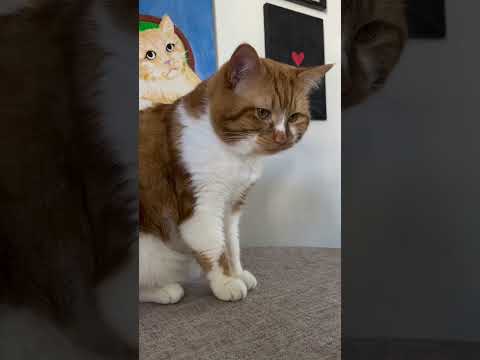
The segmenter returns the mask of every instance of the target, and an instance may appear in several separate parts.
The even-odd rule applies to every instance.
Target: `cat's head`
[[[407,38],[406,4],[404,0],[376,0],[372,1],[358,0],[343,0],[342,5],[342,108],[347,108],[362,102],[371,95],[382,88],[397,63],[404,48]]]
[[[300,68],[280,63],[267,59],[260,59],[254,48],[246,44],[239,46],[230,59],[208,83],[208,91],[210,115],[215,130],[220,139],[237,151],[246,154],[273,154],[289,148],[298,142],[307,130],[310,120],[310,109],[309,94],[322,80],[326,73],[333,65],[325,65],[309,68]]]
[[[141,79],[162,80],[169,80],[178,77],[184,70],[187,63],[187,53],[184,44],[175,32],[174,24],[169,16],[165,15],[160,23],[158,28],[142,31],[139,35],[139,76]]]

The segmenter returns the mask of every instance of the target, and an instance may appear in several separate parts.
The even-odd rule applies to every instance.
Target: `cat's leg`
[[[247,288],[244,282],[233,275],[230,266],[226,249],[223,219],[224,217],[223,208],[223,204],[217,204],[211,200],[208,207],[198,207],[195,211],[193,216],[181,225],[180,230],[183,238],[193,251],[196,258],[206,275],[213,293],[219,299],[225,301],[235,301],[245,298],[247,294]]]
[[[177,283],[173,283],[162,287],[157,287],[139,288],[139,296],[140,302],[152,302],[162,304],[173,304],[179,302],[182,298],[184,294],[184,291],[181,285]]]
[[[152,234],[140,233],[139,248],[139,302],[153,302],[161,304],[171,304],[176,303],[182,299],[184,291],[180,283],[190,278],[190,264],[193,260],[191,257],[177,252],[169,248],[162,239]]]
[[[144,110],[153,106],[153,102],[149,100],[142,98],[140,98],[139,101],[139,109],[140,111]]]
[[[257,281],[254,275],[248,271],[243,269],[240,258],[239,229],[241,210],[236,208],[229,212],[225,218],[225,227],[227,242],[228,257],[230,261],[232,272],[234,276],[240,278],[245,284],[248,290],[253,289],[257,286]]]

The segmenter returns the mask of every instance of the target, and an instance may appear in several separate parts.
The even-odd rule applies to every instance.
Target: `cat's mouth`
[[[179,67],[172,67],[166,72],[165,77],[170,78],[171,78],[175,77],[178,73],[179,69],[180,71]]]
[[[284,144],[268,146],[257,146],[257,151],[259,154],[266,155],[274,155],[283,151],[290,149],[295,143],[290,141]]]

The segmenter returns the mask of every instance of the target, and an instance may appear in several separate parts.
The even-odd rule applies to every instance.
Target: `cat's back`
[[[151,179],[171,176],[170,172],[174,171],[173,167],[176,155],[175,151],[177,134],[181,133],[176,120],[174,106],[167,104],[160,104],[145,110],[139,112],[139,145],[138,149],[139,163],[139,179],[141,186],[145,186],[147,179]]]
[[[177,223],[181,217],[182,212],[178,190],[182,188],[183,172],[178,161],[178,152],[176,148],[176,142],[181,130],[175,116],[174,105],[158,105],[139,112],[139,181],[140,219],[140,229],[145,232],[154,233],[164,238],[169,237],[169,231],[164,230],[169,228],[170,222]],[[161,214],[169,213],[168,220]]]
[[[171,142],[170,139],[174,125],[174,111],[173,106],[166,104],[160,104],[153,107],[140,111],[139,116],[139,156],[140,160],[154,153],[158,154],[161,152],[168,153],[167,148]]]

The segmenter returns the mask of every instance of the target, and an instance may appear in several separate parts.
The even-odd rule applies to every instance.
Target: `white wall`
[[[337,64],[327,75],[327,122],[313,122],[301,143],[296,148],[266,160],[265,174],[250,194],[241,227],[242,246],[272,245],[301,246],[340,247],[341,241],[340,227],[341,223],[341,65],[341,1],[329,1],[327,13],[310,9],[282,0],[215,0],[216,23],[218,58],[219,64],[225,63],[240,43],[247,42],[254,46],[263,57],[265,52],[264,37],[263,4],[270,3],[324,19],[325,35],[325,61]]]

